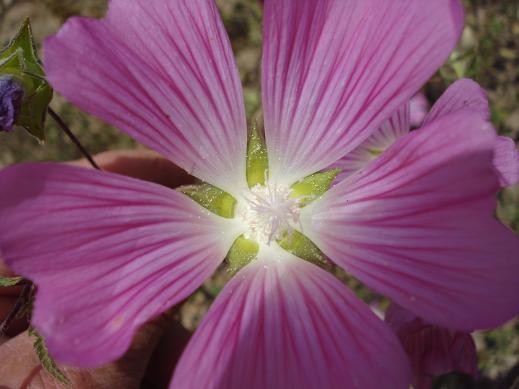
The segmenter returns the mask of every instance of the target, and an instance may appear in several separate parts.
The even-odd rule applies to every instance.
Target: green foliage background
[[[460,44],[448,62],[424,88],[429,101],[434,102],[450,83],[461,77],[468,77],[477,81],[488,91],[492,109],[493,121],[500,133],[519,141],[519,2],[515,0],[465,0],[466,12],[466,27]],[[232,42],[244,87],[247,111],[250,121],[260,127],[262,123],[259,88],[259,69],[261,54],[261,9],[255,0],[217,0]],[[102,16],[106,6],[105,0],[0,0],[0,45],[5,45],[26,16],[31,17],[35,38],[39,44],[47,36],[56,32],[67,17],[74,15]],[[24,160],[55,160],[60,161],[80,158],[78,151],[50,120],[47,127],[47,142],[44,147],[21,131],[9,134],[0,133],[0,167]],[[497,330],[476,334],[481,367],[486,376],[495,377],[508,371],[519,363],[519,321],[515,320]],[[140,147],[127,136],[79,111],[57,96],[52,104],[92,153],[115,149]],[[183,308],[183,322],[189,328],[194,328],[218,291],[227,275],[223,274],[217,276]],[[502,191],[499,201],[498,214],[502,221],[519,233],[519,186]],[[374,295],[354,281],[344,276],[346,281],[367,301],[373,300]]]

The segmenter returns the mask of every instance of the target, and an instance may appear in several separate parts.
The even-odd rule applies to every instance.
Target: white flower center
[[[272,185],[263,186],[258,184],[245,193],[243,201],[238,202],[236,209],[236,216],[242,220],[247,226],[247,230],[244,236],[248,239],[256,241],[260,243],[269,244],[273,241],[281,239],[286,232],[290,233],[294,227],[300,224],[299,216],[300,212],[299,199],[290,198],[291,189],[287,187],[283,187]]]

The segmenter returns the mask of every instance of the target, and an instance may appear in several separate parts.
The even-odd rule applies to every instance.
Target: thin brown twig
[[[72,132],[68,126],[63,120],[53,109],[49,107],[48,110],[49,114],[65,133],[69,138],[75,145],[81,153],[96,170],[101,170],[90,154],[75,135]]]

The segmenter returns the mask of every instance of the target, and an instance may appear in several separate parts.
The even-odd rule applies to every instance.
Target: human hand
[[[174,312],[168,313],[145,325],[136,336],[130,350],[119,360],[97,369],[77,369],[63,366],[59,367],[70,381],[70,387],[81,389],[86,388],[138,388],[145,384],[149,388],[158,388],[167,387],[176,362],[189,338],[190,334],[178,321]],[[41,365],[33,347],[33,340],[25,330],[28,324],[22,320],[15,320],[9,327],[6,336],[0,337],[0,388],[55,388],[61,385]],[[167,160],[150,151],[112,151],[95,156],[96,161],[103,170],[153,182],[173,188],[194,182],[192,177]],[[15,303],[21,290],[20,286],[5,288],[0,288],[0,323],[4,320]],[[0,277],[10,277],[14,276],[0,258]],[[91,167],[86,160],[70,162],[78,166]]]

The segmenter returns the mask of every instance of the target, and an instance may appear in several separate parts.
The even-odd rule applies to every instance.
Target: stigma
[[[272,242],[282,239],[287,233],[289,234],[293,231],[295,227],[300,226],[300,200],[296,198],[291,197],[291,188],[269,184],[265,186],[258,184],[247,191],[236,206],[236,217],[240,219],[245,224],[246,230],[244,234],[244,238],[268,245]]]

